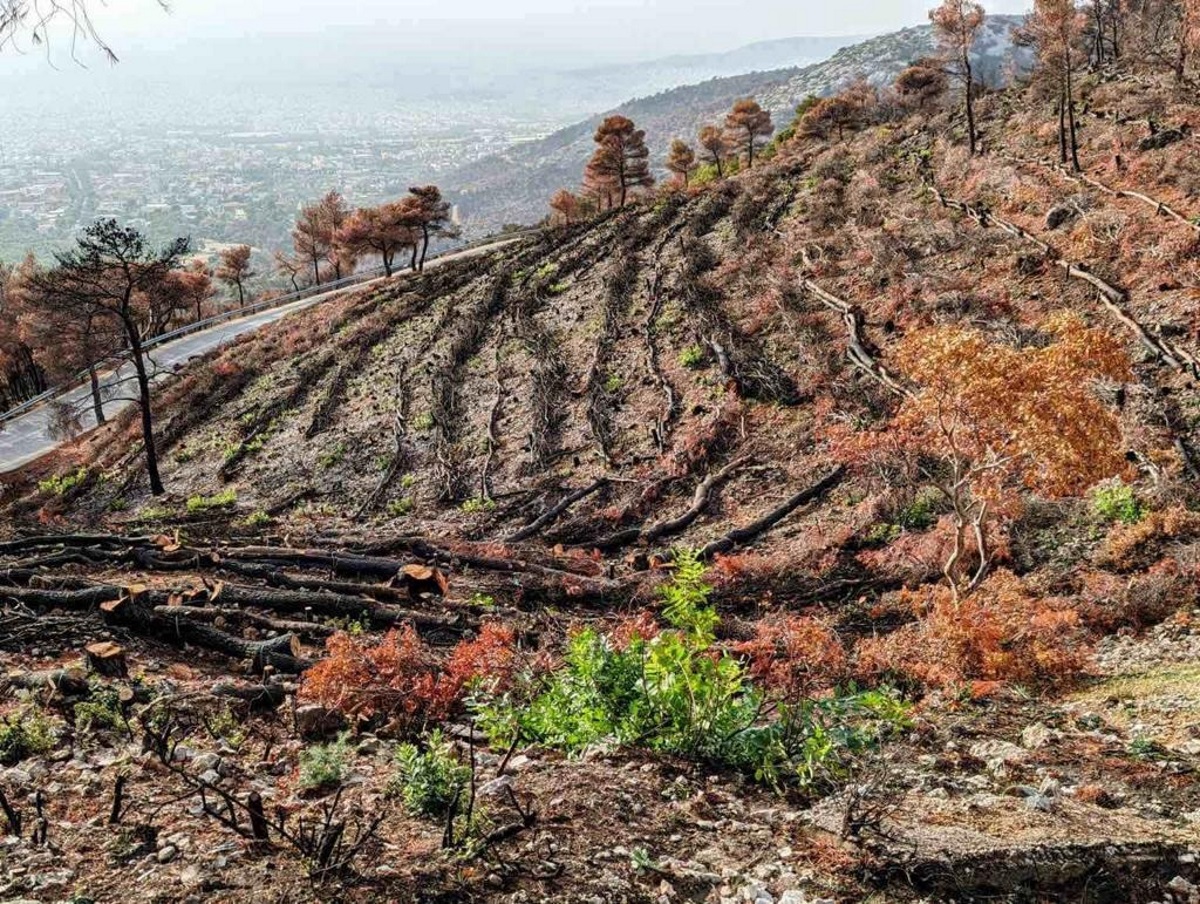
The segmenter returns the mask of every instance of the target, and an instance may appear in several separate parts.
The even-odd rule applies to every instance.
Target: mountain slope
[[[808,95],[828,95],[861,75],[877,85],[887,85],[912,61],[936,50],[930,25],[906,29],[841,48],[830,59],[804,67],[755,72],[705,81],[631,101],[536,141],[518,145],[449,173],[443,180],[455,199],[468,229],[485,232],[506,223],[531,223],[544,216],[551,186],[575,186],[592,149],[592,134],[603,117],[615,113],[628,116],[646,131],[654,161],[662,160],[673,137],[692,140],[702,123],[720,121],[736,99],[753,95],[772,112],[778,129],[790,122],[795,107]],[[1022,58],[1012,49],[1010,35],[1022,17],[991,16],[975,50],[980,79],[988,83],[1001,84]]]
[[[4,489],[5,531],[25,535],[0,545],[2,644],[19,646],[36,690],[60,689],[71,652],[100,637],[122,643],[155,702],[241,692],[257,736],[225,747],[198,718],[188,745],[213,773],[198,788],[261,796],[297,821],[338,798],[301,784],[300,709],[290,680],[218,681],[230,658],[260,672],[304,672],[316,661],[338,665],[330,699],[373,677],[372,665],[336,653],[404,625],[383,648],[400,674],[492,622],[511,630],[522,678],[540,690],[572,637],[627,651],[617,688],[694,680],[630,644],[677,623],[681,547],[696,549],[709,566],[700,595],[719,609],[718,641],[686,663],[797,683],[803,715],[853,679],[884,701],[896,685],[912,703],[895,734],[844,739],[838,709],[817,710],[790,793],[769,796],[756,760],[735,767],[631,735],[603,734],[578,757],[508,741],[484,750],[464,706],[444,720],[479,773],[488,860],[442,850],[447,821],[407,813],[384,792],[395,776],[393,738],[414,736],[411,724],[353,712],[366,737],[343,753],[353,811],[381,815],[380,858],[363,857],[346,900],[629,900],[694,899],[879,901],[1176,900],[1195,892],[1200,640],[1200,416],[1198,204],[1197,101],[1168,75],[1081,73],[1083,176],[1055,166],[1055,117],[1036,89],[1015,86],[978,100],[986,155],[967,155],[956,103],[918,114],[886,104],[842,139],[795,138],[761,169],[688,192],[664,192],[597,219],[413,278],[354,291],[183,369],[157,406],[168,496],[151,499],[141,471],[136,425],[125,418],[18,476]],[[47,769],[46,811],[59,856],[92,893],[131,898],[147,881],[194,883],[203,856],[233,838],[157,759],[133,756],[120,726],[103,749],[83,727],[69,741],[102,778],[94,794],[53,792],[80,771],[64,745],[2,781],[28,788]],[[968,546],[968,574],[984,564],[991,574],[975,591],[952,599],[944,576],[962,534],[942,493],[960,449],[1009,413],[1022,400],[1013,457],[973,452],[990,559]],[[299,858],[282,845],[247,845],[222,868],[216,901],[241,901],[261,891],[265,866],[288,901],[320,899]],[[114,780],[126,774],[134,803],[154,800],[168,854],[131,842],[108,825]],[[1094,429],[1093,455],[1068,470],[1109,463],[1112,478],[1092,486],[1043,484],[1040,463]],[[759,738],[778,698],[744,697],[750,721],[717,740]],[[828,768],[818,747],[854,743],[853,756]],[[1122,365],[1102,378],[1076,376],[1107,355]],[[1024,361],[1046,362],[1054,382],[1028,382]],[[923,410],[950,434],[932,438],[912,415]],[[969,336],[965,363],[944,354],[959,335]],[[45,856],[22,842],[9,845],[13,861]],[[710,699],[679,694],[681,710],[693,714]],[[29,870],[10,891],[29,893],[40,872]],[[1020,477],[988,479],[1030,459]],[[564,703],[542,720],[576,718]],[[1011,371],[983,370],[998,354]]]

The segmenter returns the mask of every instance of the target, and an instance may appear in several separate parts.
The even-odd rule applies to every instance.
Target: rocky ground
[[[229,704],[209,695],[228,679],[225,668],[200,656],[180,664],[171,651],[141,644],[129,661],[136,682],[109,681],[154,696],[194,702],[210,715],[206,724],[180,738],[169,767],[119,725],[76,730],[50,715],[57,737],[52,750],[0,771],[0,788],[26,825],[22,838],[7,832],[0,858],[0,898],[9,901],[306,901],[310,900],[768,902],[1055,900],[1196,902],[1200,877],[1200,706],[1195,669],[1200,630],[1182,621],[1158,627],[1143,637],[1117,637],[1100,648],[1095,678],[1039,700],[1012,688],[978,700],[930,699],[917,710],[914,729],[862,764],[847,789],[812,801],[777,794],[739,778],[686,763],[600,748],[573,759],[534,749],[515,755],[474,747],[479,804],[489,826],[517,828],[471,856],[442,850],[444,826],[409,816],[389,792],[396,742],[371,732],[352,737],[339,799],[350,826],[383,815],[378,834],[354,862],[354,879],[310,880],[303,857],[281,840],[256,845],[204,811],[207,803],[181,777],[188,775],[242,797],[256,790],[268,814],[287,812],[294,827],[332,801],[336,792],[300,789],[299,753],[329,729],[306,708],[228,719]],[[66,703],[48,686],[9,700],[10,715],[43,700],[53,715]],[[16,675],[72,664],[70,658],[7,661]],[[115,785],[124,776],[123,803],[117,822],[111,821]],[[28,840],[40,812],[45,820],[45,842]],[[468,729],[462,725],[458,744],[469,757]]]

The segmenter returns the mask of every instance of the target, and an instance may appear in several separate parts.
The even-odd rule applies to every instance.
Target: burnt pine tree
[[[147,471],[152,494],[160,496],[164,491],[158,467],[151,397],[151,379],[145,347],[144,314],[138,301],[153,295],[190,250],[190,239],[178,238],[160,249],[153,248],[142,233],[131,227],[123,227],[114,219],[102,219],[85,229],[73,250],[55,253],[55,267],[32,274],[29,279],[30,290],[44,303],[55,305],[62,315],[84,322],[91,318],[103,319],[117,329],[135,372]]]
[[[436,185],[415,186],[409,189],[411,201],[408,209],[414,217],[421,236],[421,249],[417,269],[423,271],[432,237],[453,237],[459,234],[451,220],[451,205],[443,199],[440,189]]]
[[[978,141],[974,108],[975,81],[971,53],[985,19],[985,9],[978,3],[967,0],[945,0],[942,4],[930,12],[930,18],[938,44],[947,60],[949,74],[961,81],[963,85],[969,149],[971,155],[976,154]]]
[[[692,148],[685,142],[679,139],[673,139],[666,162],[667,169],[679,178],[686,189],[691,173],[697,168],[696,155]]]
[[[1037,56],[1040,73],[1051,78],[1058,96],[1056,107],[1057,113],[1060,162],[1071,166],[1078,173],[1081,168],[1078,153],[1077,126],[1075,108],[1074,72],[1078,42],[1081,34],[1079,29],[1080,19],[1073,0],[1035,0],[1033,11],[1027,19],[1020,40],[1034,48]]]
[[[237,245],[224,249],[220,252],[218,267],[215,274],[217,279],[237,292],[239,307],[245,307],[245,281],[255,276],[251,263],[252,251],[250,245]]]
[[[726,128],[739,148],[746,153],[748,170],[753,166],[755,148],[758,141],[771,135],[775,131],[769,111],[765,110],[751,97],[736,101],[725,122]]]
[[[631,119],[618,115],[613,115],[603,120],[593,137],[597,147],[587,167],[595,177],[611,179],[616,190],[619,206],[625,206],[630,189],[650,187],[655,183],[649,167],[649,151],[646,144],[644,131],[637,128]]]
[[[708,155],[711,163],[716,167],[718,179],[724,177],[723,163],[729,152],[728,140],[724,132],[718,127],[714,125],[706,125],[701,128],[698,137],[698,144]]]

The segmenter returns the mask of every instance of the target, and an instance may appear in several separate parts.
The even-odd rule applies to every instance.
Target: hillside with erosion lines
[[[1039,1],[1026,77],[972,95],[928,62],[883,91],[858,83],[814,106],[750,164],[630,189],[627,205],[565,215],[503,246],[353,289],[207,353],[160,384],[155,432],[165,493],[152,494],[132,410],[4,479],[0,558],[0,813],[6,893],[58,901],[74,881],[94,900],[134,898],[147,884],[198,900],[772,902],[1189,902],[1200,893],[1200,693],[1200,378],[1197,106],[1190,82],[1161,64],[1166,46],[1114,6],[1122,55],[1106,34],[1068,70],[1052,41],[1075,26]],[[621,163],[644,159],[630,123]]]

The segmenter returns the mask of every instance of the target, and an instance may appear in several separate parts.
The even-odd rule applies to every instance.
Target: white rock
[[[178,848],[173,845],[166,845],[157,852],[156,859],[158,862],[163,864],[171,862],[178,855]]]

